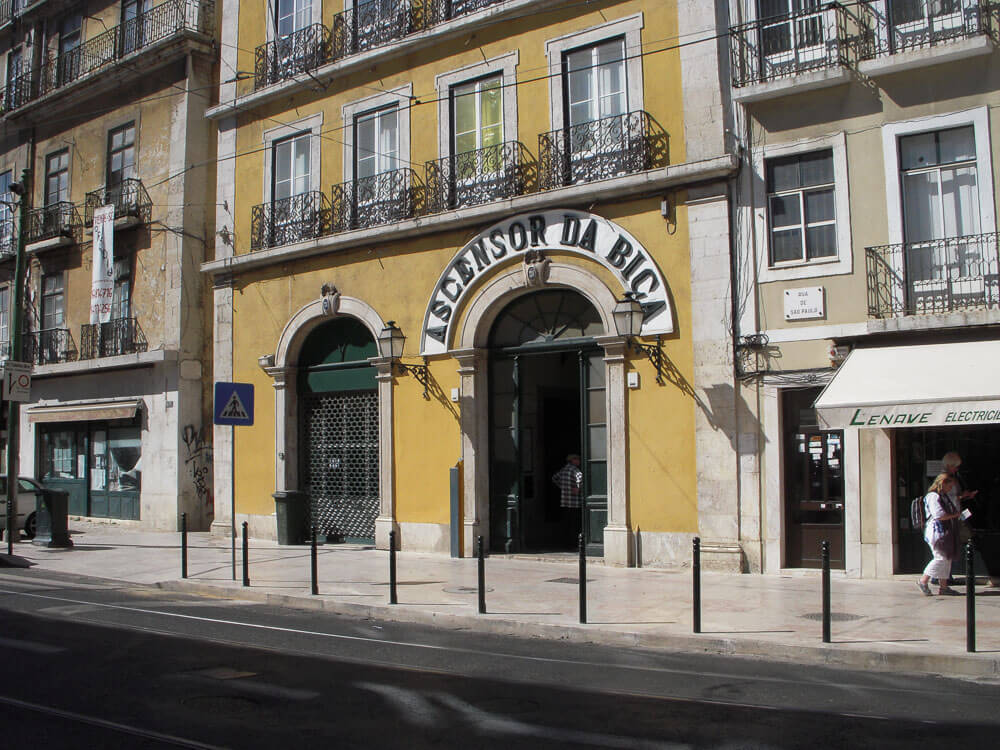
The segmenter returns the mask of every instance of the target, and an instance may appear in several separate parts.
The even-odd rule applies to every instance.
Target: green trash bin
[[[308,497],[305,492],[297,491],[278,491],[271,496],[275,499],[277,531],[277,537],[279,545],[300,545],[305,543],[307,535],[308,503]]]

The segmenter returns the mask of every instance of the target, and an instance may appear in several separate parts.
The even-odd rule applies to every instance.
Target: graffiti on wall
[[[194,487],[199,501],[206,510],[208,517],[214,515],[214,502],[212,472],[213,456],[212,445],[205,440],[204,429],[199,429],[190,424],[184,427],[182,437],[186,449],[185,464],[191,473]]]

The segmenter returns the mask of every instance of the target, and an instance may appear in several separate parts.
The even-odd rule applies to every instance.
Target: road
[[[1000,729],[1000,683],[854,671],[697,654],[680,654],[514,638],[397,623],[362,620],[26,570],[0,569],[0,729],[7,747],[82,748],[283,748],[290,745],[347,748],[719,748],[876,748],[955,747],[960,741],[992,746]]]

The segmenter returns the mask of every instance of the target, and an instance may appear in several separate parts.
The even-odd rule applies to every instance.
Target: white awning
[[[133,400],[50,405],[30,407],[26,410],[29,422],[34,423],[42,422],[97,421],[135,418],[137,411],[142,407],[142,400]]]
[[[942,344],[855,349],[849,355],[814,404],[820,425],[830,430],[848,427],[871,428],[947,426],[1000,423],[1000,341],[985,341]]]

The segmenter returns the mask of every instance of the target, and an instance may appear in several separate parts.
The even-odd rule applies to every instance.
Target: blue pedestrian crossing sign
[[[254,402],[254,385],[245,383],[218,382],[214,383],[214,424],[219,425],[249,426],[253,424]]]

